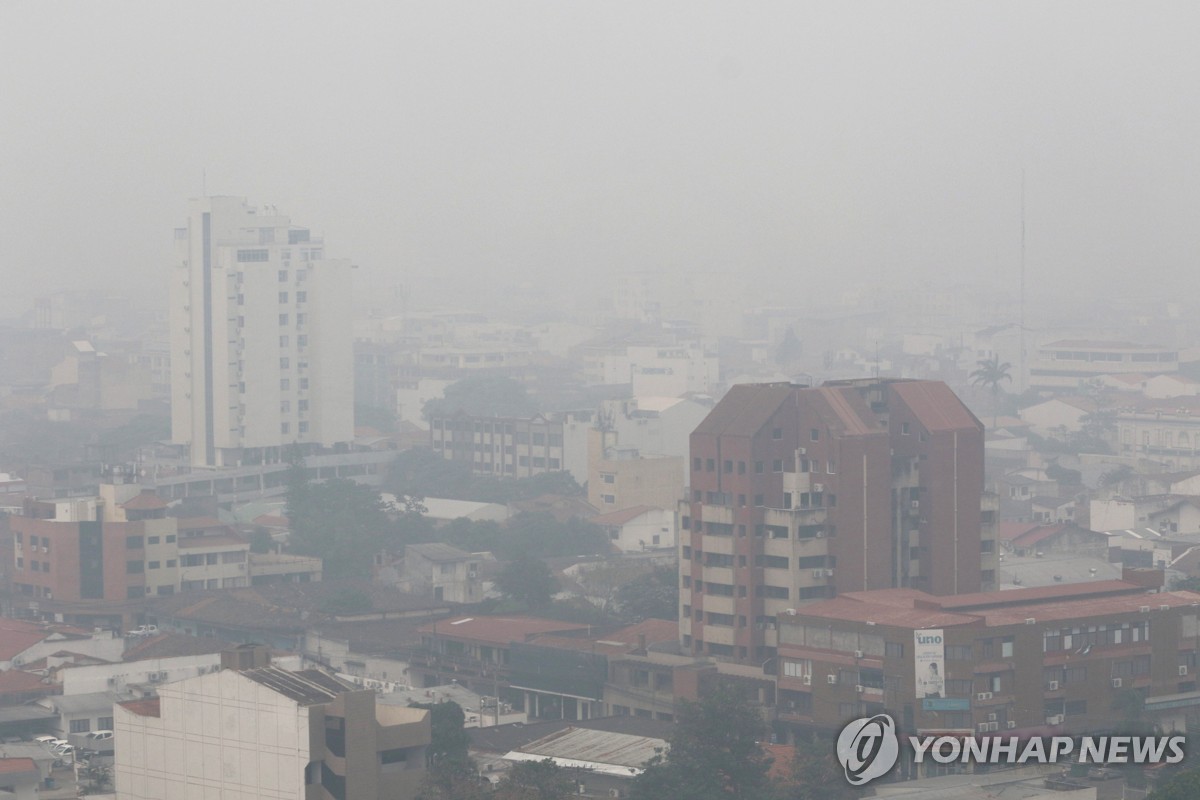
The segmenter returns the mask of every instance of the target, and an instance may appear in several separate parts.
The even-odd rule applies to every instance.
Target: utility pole
[[[1022,392],[1027,388],[1026,351],[1025,334],[1026,330],[1025,293],[1026,261],[1026,206],[1025,169],[1021,171],[1020,221],[1020,252],[1019,313],[1019,370],[1018,385]]]

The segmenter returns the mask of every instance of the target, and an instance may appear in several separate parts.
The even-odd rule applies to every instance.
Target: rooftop
[[[660,750],[667,746],[667,742],[660,738],[581,728],[570,727],[553,733],[519,748],[520,752],[546,757],[634,768],[640,768]]]
[[[163,509],[168,507],[168,503],[162,499],[152,490],[144,490],[120,506],[126,510],[150,510]]]
[[[468,560],[474,557],[469,553],[445,543],[433,542],[431,543],[412,544],[405,547],[406,553],[412,552],[430,561],[451,563]]]
[[[161,717],[161,712],[160,699],[156,697],[155,698],[127,701],[118,704],[135,715],[146,717]]]
[[[654,507],[647,505],[636,505],[628,508],[599,515],[592,518],[591,522],[597,525],[604,526],[619,526],[631,521],[649,512],[659,510]]]
[[[420,633],[445,637],[467,639],[504,645],[517,641],[527,641],[535,635],[561,632],[586,630],[589,626],[580,624],[528,616],[481,616],[473,617],[465,616],[442,620],[421,626]]]
[[[0,758],[0,775],[16,775],[22,773],[33,773],[36,777],[38,774],[37,767],[32,758]]]
[[[315,705],[332,701],[338,694],[348,691],[353,691],[355,687],[345,684],[336,678],[321,671],[312,669],[293,672],[272,666],[240,671],[239,674],[284,696],[303,706]]]
[[[164,633],[144,639],[126,650],[121,658],[125,662],[186,656],[218,654],[230,645],[221,639],[210,637],[202,637],[170,633]]]

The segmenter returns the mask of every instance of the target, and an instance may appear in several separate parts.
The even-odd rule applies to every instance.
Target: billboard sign
[[[939,629],[914,630],[915,691],[918,698],[940,698],[945,696],[945,660],[944,631]]]

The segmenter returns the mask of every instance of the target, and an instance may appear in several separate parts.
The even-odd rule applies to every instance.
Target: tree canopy
[[[445,459],[429,448],[415,448],[400,452],[392,465],[386,479],[386,488],[399,496],[433,497],[502,503],[531,498],[546,494],[559,494],[569,496],[583,496],[583,490],[568,472],[548,472],[526,478],[505,478],[474,474],[468,465],[462,462]]]
[[[557,591],[558,585],[550,568],[538,557],[525,553],[509,563],[497,577],[496,588],[507,597],[513,600],[524,603],[531,608],[535,608],[548,605],[552,597]]]
[[[1200,770],[1189,770],[1175,775],[1164,782],[1147,795],[1146,800],[1194,800],[1200,797]]]
[[[291,525],[290,546],[296,553],[320,557],[324,563],[323,573],[328,578],[368,576],[373,555],[383,548],[393,527],[387,508],[376,489],[344,479],[331,479],[320,483],[311,481],[301,461],[297,457],[288,471],[286,513]]]
[[[428,419],[462,413],[472,416],[530,418],[538,412],[537,405],[528,394],[524,386],[510,378],[490,375],[465,378],[446,387],[441,398],[435,398],[426,402],[422,410],[423,418]]]
[[[678,606],[679,600],[678,577],[675,569],[668,567],[657,567],[653,571],[633,579],[619,588],[616,594],[616,602],[621,616],[631,621],[638,621],[648,618],[674,620],[678,618]]]
[[[777,789],[769,776],[772,760],[759,743],[766,738],[766,726],[761,716],[733,688],[721,686],[698,702],[681,701],[675,729],[671,737],[669,751],[655,758],[632,783],[630,800],[762,800],[776,796]]]

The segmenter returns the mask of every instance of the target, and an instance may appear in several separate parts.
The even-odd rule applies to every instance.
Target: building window
[[[901,434],[906,436],[910,435],[910,424],[907,422],[903,422],[901,426]]]
[[[160,536],[149,536],[146,541],[148,545],[156,545],[160,543]]]
[[[888,658],[903,658],[905,649],[904,644],[895,642],[885,642],[885,650],[884,655]]]
[[[309,429],[309,422],[303,420],[298,423],[299,429],[299,433],[303,434],[308,433]]]
[[[280,325],[288,325],[289,321],[289,315],[285,313],[283,314],[279,314],[278,320]]]
[[[147,567],[149,569],[160,569],[160,561],[149,561]]]
[[[290,423],[286,422],[282,422],[280,426],[280,430],[281,434],[290,434]]]
[[[290,379],[284,378],[280,380],[280,389],[283,391],[290,391]]]
[[[819,441],[819,430],[815,428],[810,430],[810,439],[814,442]]]
[[[69,720],[69,733],[85,733],[91,731],[90,720],[86,719]]]
[[[781,459],[774,460],[772,465],[772,469],[774,473],[783,473],[783,460]]]
[[[278,303],[288,303],[289,293],[285,291],[278,292]]]
[[[129,560],[127,563],[127,574],[134,574],[144,572],[144,562],[140,560]]]
[[[288,274],[287,270],[279,270],[277,276],[278,278],[278,282],[286,282],[288,279]]]
[[[144,541],[142,536],[126,536],[126,549],[143,549],[144,545]]]
[[[304,303],[307,299],[307,295],[306,291],[298,291],[296,294],[296,301],[299,303]]]
[[[610,494],[601,495],[602,502],[607,505],[615,504],[615,496]]]

